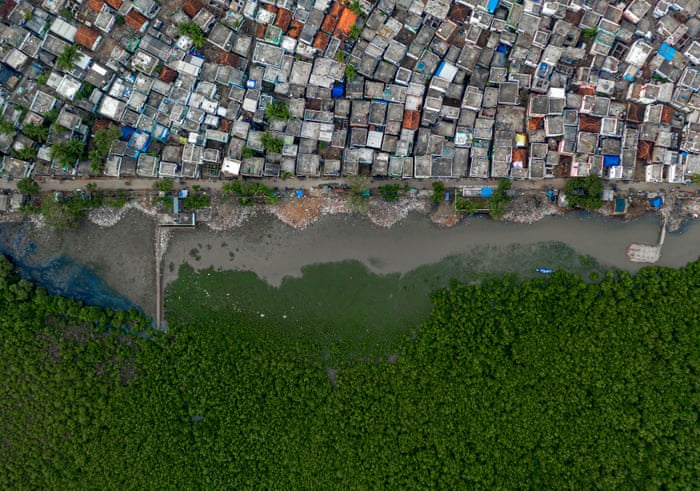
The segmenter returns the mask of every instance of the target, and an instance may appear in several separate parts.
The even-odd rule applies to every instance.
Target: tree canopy
[[[56,66],[60,69],[67,71],[73,70],[77,62],[81,60],[83,55],[79,51],[79,47],[75,44],[66,46],[61,54],[59,54],[56,60]]]
[[[596,210],[601,208],[602,202],[603,182],[601,178],[595,175],[590,175],[586,177],[577,177],[568,180],[566,184],[566,197],[571,208],[577,207],[589,210]]]
[[[136,311],[114,312],[52,295],[11,274],[11,265],[0,257],[0,370],[3,374],[1,405],[3,444],[0,448],[0,485],[4,488],[265,488],[282,489],[359,487],[443,489],[588,488],[693,488],[700,480],[700,329],[700,262],[682,269],[644,268],[636,277],[624,272],[608,272],[599,283],[587,283],[575,275],[557,271],[550,278],[522,281],[509,277],[434,292],[432,317],[398,347],[399,359],[364,360],[333,368],[290,333],[280,333],[273,320],[223,307],[205,314],[176,308],[178,299],[168,296],[169,333],[153,331]]]
[[[178,28],[179,34],[185,36],[189,37],[192,41],[193,45],[198,48],[202,48],[206,43],[206,38],[200,26],[195,23],[190,21],[191,22],[185,22],[178,24]]]
[[[50,150],[50,157],[61,165],[72,167],[79,161],[83,153],[85,147],[83,142],[77,139],[69,139],[71,140],[54,143]]]
[[[280,101],[276,101],[266,106],[265,111],[265,115],[268,119],[273,120],[286,120],[290,118],[291,114],[287,106],[284,102]]]

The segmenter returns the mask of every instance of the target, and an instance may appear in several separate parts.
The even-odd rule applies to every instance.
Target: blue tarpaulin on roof
[[[663,201],[661,197],[660,196],[656,196],[658,197],[652,198],[649,200],[650,204],[652,207],[658,209],[662,207]]]
[[[620,161],[620,157],[616,155],[605,155],[604,157],[604,161],[603,163],[606,168],[610,167],[619,166],[621,162]]]
[[[332,89],[332,98],[341,98],[345,95],[344,94],[345,85],[341,83],[342,84],[335,85]]]
[[[120,135],[119,139],[122,141],[128,141],[134,131],[133,127],[127,125],[120,128]]]
[[[487,8],[489,12],[489,13],[493,14],[495,11],[499,3],[499,0],[489,0]]]
[[[487,187],[482,187],[481,190],[481,197],[484,198],[489,198],[493,196],[493,188]]]
[[[674,48],[669,45],[665,43],[662,43],[660,49],[659,47],[658,53],[667,61],[672,61],[675,56],[677,52]]]

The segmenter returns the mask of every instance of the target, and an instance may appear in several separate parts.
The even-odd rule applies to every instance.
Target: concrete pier
[[[627,257],[631,262],[655,264],[660,259],[662,247],[665,239],[666,229],[666,220],[665,217],[662,223],[658,244],[654,245],[634,243],[629,246],[627,250]]]

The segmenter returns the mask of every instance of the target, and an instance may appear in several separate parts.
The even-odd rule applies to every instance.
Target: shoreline
[[[669,231],[677,231],[666,244],[680,251],[676,259],[673,252],[663,255],[658,265],[676,267],[698,258],[690,242],[673,236],[700,234],[691,224],[696,210],[700,211],[698,199],[686,199],[683,206],[676,206],[676,199],[669,199],[660,213],[638,207],[635,213],[622,218],[612,217],[606,212],[581,213],[560,208],[542,196],[525,192],[513,198],[503,220],[498,221],[485,217],[459,217],[448,204],[433,205],[426,191],[390,204],[372,196],[366,214],[352,211],[345,196],[323,195],[283,201],[275,205],[244,206],[214,196],[210,222],[200,224],[192,231],[161,230],[159,247],[161,256],[162,286],[164,292],[176,277],[181,264],[187,263],[196,269],[235,270],[252,271],[272,286],[278,286],[285,276],[299,277],[306,266],[331,262],[358,261],[377,274],[404,273],[480,247],[492,247],[495,255],[502,245],[562,242],[581,254],[590,255],[600,261],[602,266],[636,271],[645,265],[631,263],[623,256],[627,245],[636,241],[644,243],[655,242],[661,213],[677,218],[669,222]],[[38,260],[54,258],[63,252],[77,263],[90,267],[115,291],[140,307],[148,316],[156,315],[156,253],[155,234],[157,209],[146,199],[129,201],[123,209],[101,208],[91,210],[77,231],[58,231],[43,224],[40,216],[18,214],[1,216],[0,221],[28,227],[27,239],[37,244]],[[609,252],[595,241],[611,243]]]

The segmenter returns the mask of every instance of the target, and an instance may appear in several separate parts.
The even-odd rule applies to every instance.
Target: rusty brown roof
[[[285,33],[289,27],[292,20],[292,13],[288,10],[283,8],[279,8],[277,16],[274,25],[280,28]]]
[[[88,3],[88,8],[93,11],[99,13],[104,5],[104,2],[101,0],[89,0]]]
[[[178,75],[177,71],[166,66],[164,66],[161,71],[159,75],[159,80],[167,83],[171,83],[176,79]]]
[[[204,6],[199,0],[187,0],[182,7],[183,12],[191,18],[197,15]]]
[[[132,8],[127,14],[125,18],[126,23],[130,25],[133,28],[137,30],[141,30],[144,25],[147,21],[146,17],[136,11]]]
[[[320,31],[317,34],[315,39],[313,43],[313,47],[320,50],[324,51],[327,47],[330,39],[330,36],[324,32]]]
[[[600,132],[601,124],[601,119],[585,114],[580,114],[579,121],[579,131],[583,132],[598,133]]]
[[[80,25],[76,33],[75,38],[75,42],[88,49],[92,50],[95,43],[100,36],[94,31],[88,27],[84,25]]]
[[[406,110],[404,112],[404,117],[402,126],[407,129],[411,129],[415,130],[418,129],[420,123],[421,113],[420,111]]]
[[[121,6],[123,4],[123,0],[105,0],[108,5],[116,10],[118,10]]]
[[[641,160],[647,161],[651,159],[653,153],[654,143],[644,140],[639,140],[637,147],[637,158]]]

